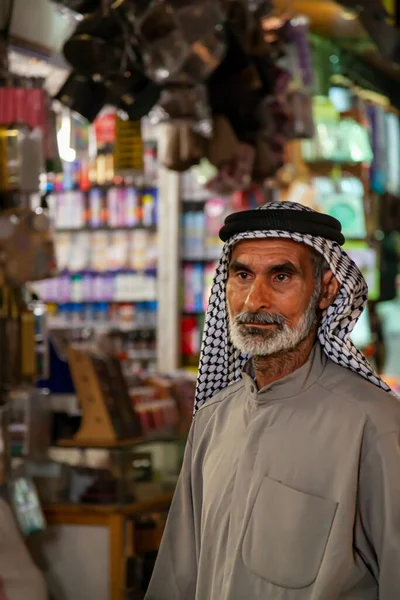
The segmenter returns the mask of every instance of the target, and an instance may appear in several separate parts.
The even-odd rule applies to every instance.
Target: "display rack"
[[[117,356],[135,367],[156,368],[158,220],[159,201],[158,197],[157,140],[155,133],[146,121],[141,128],[145,140],[142,145],[140,131],[136,124],[128,142],[125,133],[128,126],[114,122],[116,117],[109,111],[94,124],[99,152],[94,160],[87,153],[90,134],[87,127],[78,122],[68,121],[64,111],[61,126],[74,132],[77,160],[66,164],[64,178],[56,176],[52,180],[48,202],[52,216],[59,274],[56,278],[42,282],[34,288],[48,306],[50,334],[64,332],[76,343],[93,335],[109,334]],[[143,171],[120,170],[129,164]],[[116,144],[115,157],[111,152]]]

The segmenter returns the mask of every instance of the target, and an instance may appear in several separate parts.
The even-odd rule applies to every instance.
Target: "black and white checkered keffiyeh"
[[[332,271],[341,285],[338,295],[332,305],[324,312],[318,332],[318,338],[325,352],[330,359],[340,365],[355,372],[383,390],[392,391],[374,371],[364,355],[355,347],[350,338],[350,334],[364,309],[367,301],[368,288],[364,278],[356,265],[337,243],[320,237],[274,230],[252,231],[237,234],[225,242],[214,280],[206,316],[195,399],[195,413],[208,400],[232,383],[239,379],[244,366],[248,359],[233,347],[229,337],[227,308],[226,303],[226,287],[231,250],[236,243],[243,239],[279,238],[290,239],[310,246],[324,256]],[[286,202],[272,202],[261,207],[260,210],[271,210],[288,209],[306,211],[313,210],[299,204]]]

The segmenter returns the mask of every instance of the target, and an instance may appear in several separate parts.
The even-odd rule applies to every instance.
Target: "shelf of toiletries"
[[[181,342],[181,362],[182,366],[194,367],[198,364],[205,314],[211,290],[216,267],[222,248],[222,243],[219,237],[219,231],[224,218],[230,212],[231,202],[229,197],[217,197],[205,191],[190,171],[182,176],[181,185],[182,210],[181,217],[181,259],[182,287],[180,332]]]
[[[157,268],[158,244],[157,232],[144,229],[137,229],[130,231],[110,231],[61,233],[56,236],[55,245],[59,273],[77,274],[83,272],[88,272],[98,273],[100,277],[108,273],[125,272],[121,276],[127,278],[131,274],[154,274]]]
[[[154,302],[157,297],[157,281],[156,272],[88,272],[73,273],[63,273],[58,277],[38,282],[33,286],[38,296],[45,302],[58,304],[75,303],[96,303],[113,302],[117,303]]]
[[[86,230],[146,228],[153,228],[157,226],[158,193],[156,188],[138,189],[132,186],[124,187],[111,186],[107,188],[101,187],[93,187],[87,192],[80,190],[64,191],[52,194],[51,209],[55,230]]]
[[[157,302],[120,303],[112,302],[99,302],[97,303],[82,303],[48,304],[48,328],[52,336],[53,341],[66,357],[66,349],[70,344],[86,346],[90,342],[99,338],[106,339],[108,352],[119,359],[131,369],[142,369],[145,364],[147,369],[155,369],[156,363],[157,333]]]
[[[183,211],[181,218],[181,257],[184,262],[197,261],[201,262],[214,261],[218,258],[221,252],[222,244],[219,238],[219,232],[222,222],[227,211],[228,201],[224,198],[214,198],[208,200],[198,208],[191,206],[190,210]]]

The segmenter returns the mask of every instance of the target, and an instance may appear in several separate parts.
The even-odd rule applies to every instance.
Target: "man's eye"
[[[242,280],[246,280],[248,278],[249,274],[245,272],[238,272],[237,275],[238,278]]]
[[[280,283],[287,281],[289,279],[289,275],[282,273],[275,275],[275,280],[276,280]]]

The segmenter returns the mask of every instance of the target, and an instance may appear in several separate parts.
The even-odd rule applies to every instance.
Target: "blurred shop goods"
[[[340,4],[352,10],[358,17],[363,26],[374,41],[382,55],[386,58],[395,62],[400,62],[400,38],[399,34],[400,14],[400,8],[398,2],[394,0],[340,0]]]
[[[35,210],[25,209],[16,209],[4,211],[0,214],[0,246],[2,258],[2,267],[6,279],[14,285],[20,285],[54,276],[56,272],[54,247],[50,229],[50,222],[48,217],[41,208]],[[25,260],[28,255],[30,260]]]
[[[50,99],[44,88],[43,79],[22,77],[11,74],[7,74],[0,84],[0,145],[1,149],[0,172],[0,193],[12,193],[17,191],[27,194],[35,193],[39,188],[39,179],[46,169],[46,165],[54,171],[61,171],[61,165],[55,138],[55,118]]]
[[[36,518],[35,510],[40,520],[41,512],[38,508],[37,498],[22,479],[20,482],[16,482],[15,491],[15,497],[20,507],[16,520],[15,513],[4,499],[0,498],[0,526],[2,534],[2,548],[0,554],[0,568],[1,572],[0,589],[0,600],[21,600],[29,598],[33,600],[44,600],[48,599],[45,580],[42,574],[34,563],[20,531],[21,527],[25,531],[30,530]]]
[[[185,436],[190,428],[192,411],[191,407],[194,391],[194,379],[182,373],[170,376],[135,374],[125,371],[120,361],[111,354],[103,354],[73,343],[68,349],[68,358],[82,414],[81,426],[73,439],[59,441],[60,444],[79,447],[112,447],[136,445],[161,436]]]
[[[69,353],[69,361],[77,392],[83,413],[83,418],[80,430],[75,437],[76,443],[92,440],[100,440],[106,445],[117,440],[139,437],[139,421],[130,402],[128,391],[121,371],[121,367],[118,361],[89,355],[81,351],[70,348]]]
[[[57,2],[83,14],[72,36],[64,45],[64,55],[74,69],[56,97],[63,104],[92,122],[106,104],[113,105],[133,123],[149,113],[152,123],[163,123],[166,130],[165,143],[160,149],[160,160],[164,166],[179,172],[203,163],[208,163],[206,185],[215,193],[230,193],[238,189],[247,189],[253,181],[261,181],[274,175],[283,163],[285,142],[289,139],[308,138],[313,135],[311,96],[313,77],[306,19],[277,19],[272,16],[272,3],[268,1],[221,0],[217,2],[194,0],[145,3],[132,0],[104,3],[102,7],[85,13],[86,3],[64,0]]]

